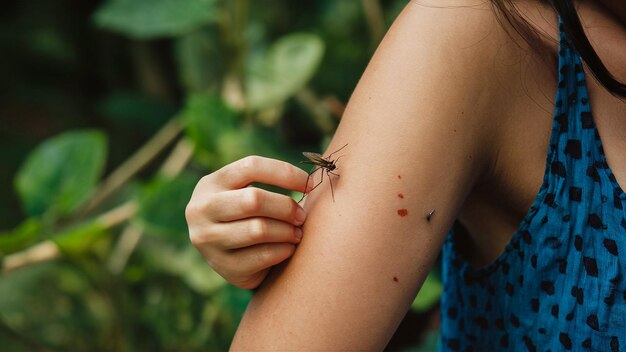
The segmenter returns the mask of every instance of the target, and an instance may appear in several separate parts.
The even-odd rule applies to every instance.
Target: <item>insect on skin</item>
[[[426,219],[429,223],[430,222],[433,215],[434,215],[435,211],[435,209],[433,209],[427,214]]]
[[[332,155],[336,153],[345,148],[349,144],[347,144],[342,147],[328,155],[328,157],[324,157],[320,154],[311,152],[303,152],[303,155],[309,160],[301,161],[301,163],[311,164],[316,166],[312,172],[308,175],[306,184],[305,185],[305,192],[306,190],[306,185],[308,185],[309,180],[317,170],[323,169],[322,174],[319,184],[318,183],[312,188],[307,192],[303,193],[302,198],[297,202],[300,203],[305,197],[305,196],[319,186],[323,181],[324,170],[325,171],[329,179],[333,201],[334,203],[334,191],[332,183],[331,174],[339,177],[340,175],[332,172],[337,169],[336,163],[341,156],[335,160],[331,159]]]

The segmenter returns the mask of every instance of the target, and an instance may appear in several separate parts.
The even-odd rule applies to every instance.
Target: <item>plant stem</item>
[[[119,275],[125,267],[130,256],[141,239],[144,229],[141,224],[132,223],[124,228],[111,254],[107,263],[107,267],[110,272],[115,275]]]
[[[61,256],[61,251],[55,242],[51,240],[46,240],[16,253],[6,256],[2,263],[1,273],[5,274],[25,266],[55,259]],[[193,152],[193,145],[188,139],[184,138],[179,141],[163,164],[159,172],[164,175],[173,178],[180,174],[191,159]],[[118,247],[123,246],[119,250],[115,249],[109,262],[109,266],[117,270],[123,269],[128,258],[134,249],[141,236],[141,231],[134,230],[130,233],[128,227],[123,232]],[[135,201],[129,201],[98,216],[95,221],[104,228],[108,229],[126,221],[135,215],[137,211],[137,205]],[[147,163],[148,156],[161,149],[164,140],[169,140],[169,137],[155,138],[142,148],[148,149],[143,157],[136,154],[131,159],[135,157],[142,162],[129,160],[125,162],[133,165],[125,167],[119,166],[124,172],[120,171],[121,176],[114,178],[115,183],[109,183],[117,186],[120,179],[125,181],[138,171],[137,165]],[[176,129],[170,126],[171,131],[167,133],[160,131],[165,135],[175,132],[180,132],[180,126]],[[118,255],[123,256],[118,259],[112,258]],[[147,148],[152,141],[152,147]],[[131,174],[129,170],[136,170]],[[157,138],[160,142],[154,141]]]
[[[143,235],[144,227],[140,224],[134,223],[130,223],[123,230],[117,243],[109,257],[107,267],[112,274],[117,275],[121,273],[125,267],[128,260],[138,244]],[[193,143],[184,137],[176,145],[158,172],[167,177],[173,178],[180,174],[191,159],[193,155]]]
[[[62,254],[57,244],[52,240],[47,240],[36,244],[21,251],[4,257],[1,270],[2,274],[6,274],[23,267],[59,258]],[[96,218],[95,222],[99,223],[105,228],[111,228],[125,221],[133,216],[136,212],[136,205],[134,201],[130,201],[101,215]]]
[[[193,142],[186,138],[181,138],[175,146],[168,157],[164,162],[161,167],[159,171],[160,174],[167,177],[175,177],[180,174],[189,162],[193,156],[194,148]]]
[[[145,144],[108,176],[99,186],[84,208],[79,213],[77,217],[82,218],[90,212],[100,205],[124,185],[129,180],[146,166],[172,142],[179,135],[182,130],[182,126],[178,118],[174,117],[166,124]]]
[[[226,40],[226,45],[227,49],[230,53],[230,66],[222,84],[222,98],[233,107],[239,110],[243,110],[246,106],[245,95],[245,65],[247,53],[247,44],[245,38],[245,30],[247,22],[248,3],[247,0],[237,0],[230,3],[230,15],[227,21],[220,27]]]

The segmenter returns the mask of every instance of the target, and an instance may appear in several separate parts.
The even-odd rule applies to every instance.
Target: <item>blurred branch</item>
[[[79,218],[83,217],[98,206],[125,184],[131,178],[146,166],[173,141],[179,135],[182,130],[181,124],[178,118],[174,117],[143,146],[138,150],[115,170],[104,180],[84,207],[77,216]]]
[[[25,266],[55,259],[61,256],[61,252],[57,244],[52,240],[46,240],[19,252],[6,256],[3,261],[1,273],[5,274]],[[130,224],[124,229],[116,247],[109,261],[109,268],[112,272],[123,269],[129,256],[134,250],[143,232],[143,228],[136,225]],[[184,137],[177,144],[164,162],[160,170],[161,174],[171,177],[175,177],[180,174],[191,159],[193,152],[193,144]],[[137,205],[135,201],[129,201],[98,216],[94,222],[101,224],[103,228],[111,228],[133,217],[137,211]],[[154,154],[155,147],[149,148]],[[125,182],[132,174],[124,178]],[[161,146],[160,142],[154,145]],[[145,161],[143,157],[138,159]]]
[[[189,162],[193,156],[194,146],[190,140],[186,138],[182,138],[176,145],[170,154],[161,167],[159,171],[162,175],[169,177],[174,177],[180,174],[185,167]]]
[[[334,130],[334,124],[330,112],[322,101],[308,88],[304,88],[296,93],[295,98],[311,115],[317,126],[322,130],[325,135],[330,135]]]
[[[382,39],[385,33],[385,24],[384,15],[379,0],[361,0],[366,20],[371,33],[374,46],[377,46]]]
[[[134,223],[130,223],[123,230],[109,258],[107,265],[108,270],[113,274],[117,275],[122,272],[126,265],[128,260],[142,237],[144,229],[141,224]],[[188,139],[184,138],[179,141],[163,164],[159,172],[164,176],[175,177],[180,174],[191,159],[193,155],[193,145]]]
[[[131,223],[123,230],[111,254],[107,263],[107,268],[112,274],[117,275],[122,272],[130,256],[141,239],[144,229],[141,224]]]
[[[223,81],[222,94],[223,99],[236,109],[243,110],[245,107],[245,65],[247,53],[247,43],[245,39],[245,31],[247,23],[248,11],[248,0],[237,0],[230,2],[230,15],[229,20],[222,24],[221,30],[225,40],[227,49],[230,53],[230,64],[229,71],[225,76]]]
[[[52,240],[47,240],[29,247],[22,251],[6,256],[2,263],[2,275],[23,267],[55,259],[61,256],[61,251],[57,244]],[[136,204],[132,200],[120,206],[100,215],[95,221],[100,224],[105,228],[110,228],[119,224],[125,221],[131,217],[136,213]]]
[[[3,261],[2,273],[6,274],[16,269],[35,263],[43,262],[54,259],[60,256],[60,251],[57,245],[52,240],[46,240],[46,241],[39,243],[20,252],[6,256]]]

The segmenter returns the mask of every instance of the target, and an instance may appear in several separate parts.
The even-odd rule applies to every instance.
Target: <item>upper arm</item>
[[[347,147],[332,158],[344,155],[337,164],[340,177],[333,179],[335,203],[331,197],[328,179],[309,195],[306,202],[308,216],[302,241],[289,263],[271,275],[251,301],[232,346],[236,349],[362,349],[383,348],[403,316],[433,264],[466,196],[489,162],[494,131],[492,102],[499,97],[490,76],[502,34],[488,5],[473,7],[429,7],[411,1],[390,29],[355,90],[329,149],[329,153],[348,143]],[[435,212],[430,221],[425,218],[433,208]],[[400,209],[406,209],[407,215],[398,214]]]

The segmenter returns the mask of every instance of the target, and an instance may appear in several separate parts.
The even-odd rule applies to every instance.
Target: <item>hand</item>
[[[200,252],[214,270],[232,284],[241,288],[250,289],[257,287],[267,275],[270,267],[283,261],[292,255],[302,236],[301,226],[304,222],[307,214],[291,197],[249,186],[253,182],[269,184],[292,190],[303,191],[307,180],[306,172],[286,162],[257,156],[249,156],[232,163],[204,177],[198,182],[186,209],[186,215],[191,242]]]

